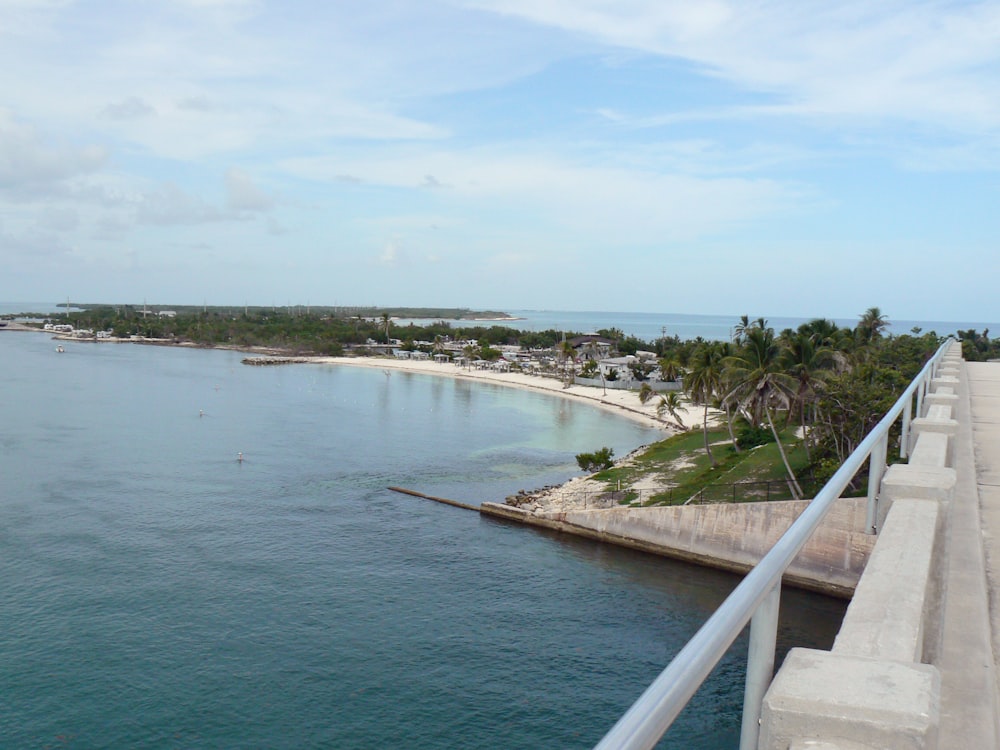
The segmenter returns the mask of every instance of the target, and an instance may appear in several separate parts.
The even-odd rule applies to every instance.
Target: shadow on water
[[[721,604],[742,579],[741,575],[538,527],[525,527],[512,521],[481,515],[483,523],[513,527],[541,536],[571,556],[601,571],[613,586],[632,591],[653,591],[660,604],[659,623],[664,649],[658,669],[662,670]],[[689,748],[733,747],[738,746],[748,642],[748,626],[696,694],[658,746],[664,748]],[[786,586],[782,588],[775,670],[793,647],[831,649],[848,604],[843,600]],[[609,730],[615,721],[648,686],[658,671],[649,680],[629,686],[630,693],[604,730]],[[620,640],[609,642],[609,649],[622,645]]]

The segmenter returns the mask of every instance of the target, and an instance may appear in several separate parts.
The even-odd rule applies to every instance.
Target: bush
[[[613,456],[614,452],[612,448],[604,447],[592,453],[582,453],[576,455],[576,461],[581,469],[588,472],[595,472],[609,468],[613,465]]]
[[[775,441],[773,435],[769,429],[761,426],[744,425],[737,431],[737,445],[742,449],[749,449]]]

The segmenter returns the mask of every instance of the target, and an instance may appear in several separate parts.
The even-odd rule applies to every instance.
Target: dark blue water
[[[386,491],[392,483],[475,503],[574,475],[574,453],[609,444],[621,453],[652,438],[652,433],[604,412],[542,394],[377,370],[310,366],[255,368],[239,365],[239,353],[106,344],[67,343],[63,354],[42,334],[1,332],[0,342],[0,577],[0,747],[565,748],[593,746],[735,584],[735,577],[611,547],[482,518],[477,514]],[[665,741],[668,747],[713,748],[734,744],[738,732],[743,652],[729,657]],[[781,641],[829,645],[844,607],[821,597],[786,591]]]

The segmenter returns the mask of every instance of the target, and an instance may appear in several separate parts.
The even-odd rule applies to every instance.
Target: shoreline
[[[697,427],[702,417],[702,407],[686,402],[677,411],[686,427],[682,428],[674,419],[656,417],[656,398],[642,404],[636,391],[614,389],[605,393],[599,387],[574,384],[566,387],[561,379],[519,372],[501,372],[490,370],[463,369],[452,363],[441,363],[430,360],[412,360],[381,356],[344,356],[298,355],[266,347],[251,347],[223,344],[207,345],[164,339],[79,339],[72,336],[55,334],[52,339],[90,343],[125,343],[182,348],[215,349],[241,352],[247,355],[243,364],[278,365],[294,364],[360,367],[383,370],[387,375],[397,372],[480,382],[523,390],[539,392],[584,404],[624,418],[658,433],[658,441]],[[579,509],[587,505],[587,496],[600,492],[603,486],[586,475],[572,477],[553,487],[537,488],[531,492],[528,507],[535,512],[562,512]],[[613,462],[617,466],[630,462],[636,451],[645,447],[640,444]],[[22,329],[48,334],[52,332],[26,327]]]
[[[685,426],[681,427],[673,418],[657,418],[656,407],[658,399],[652,398],[645,405],[639,400],[638,391],[618,390],[603,392],[599,387],[575,384],[566,387],[562,379],[520,372],[504,372],[461,368],[453,363],[442,363],[431,360],[413,360],[371,355],[357,356],[296,355],[289,352],[265,347],[251,347],[226,344],[207,345],[166,339],[81,339],[56,333],[52,339],[90,343],[127,343],[192,349],[217,349],[245,353],[244,364],[349,366],[381,370],[390,376],[395,372],[480,382],[510,388],[544,393],[600,409],[657,432],[656,442],[698,427],[703,417],[702,407],[686,402],[676,410]],[[602,493],[606,487],[586,473],[552,486],[537,488],[525,494],[523,501],[510,506],[534,516],[586,509],[591,497]],[[615,467],[628,464],[647,445],[639,445],[614,460]],[[34,327],[24,327],[20,330],[52,334]],[[505,505],[507,499],[495,501]]]
[[[263,359],[285,357],[296,360],[290,364],[320,364],[375,368],[490,383],[503,386],[542,392],[594,406],[630,419],[639,424],[663,432],[667,438],[684,430],[674,421],[656,417],[656,398],[643,405],[639,400],[637,391],[613,390],[601,394],[594,386],[572,385],[566,388],[560,379],[517,372],[500,372],[489,370],[460,369],[456,364],[372,356],[344,356],[298,355],[267,347],[251,347],[221,344],[208,345],[191,342],[149,338],[137,339],[110,338],[106,339],[83,339],[23,325],[16,330],[37,332],[50,335],[52,339],[84,343],[124,343],[183,348],[218,349],[243,352],[251,356]],[[689,430],[701,420],[700,408],[687,403],[677,410]]]
[[[593,406],[629,419],[644,426],[663,432],[664,438],[681,432],[680,428],[672,421],[659,419],[656,415],[655,398],[643,405],[639,400],[637,391],[613,390],[603,394],[600,389],[591,386],[573,385],[566,388],[561,380],[516,372],[499,372],[488,370],[467,370],[450,363],[439,363],[431,361],[401,360],[370,356],[348,357],[319,356],[302,358],[308,364],[343,365],[412,373],[489,383],[509,387],[546,393]],[[697,423],[698,417],[690,404],[686,404],[678,411],[686,425]]]

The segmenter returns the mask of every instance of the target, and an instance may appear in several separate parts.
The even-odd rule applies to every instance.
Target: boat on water
[[[56,350],[57,353],[63,353],[65,350],[63,346],[61,345],[57,345]]]

